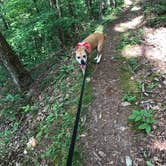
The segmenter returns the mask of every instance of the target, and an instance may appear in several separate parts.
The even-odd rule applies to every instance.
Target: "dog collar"
[[[90,51],[91,53],[91,45],[87,42],[79,42],[76,47],[76,49],[77,49],[82,46],[86,46],[85,47],[89,53]]]

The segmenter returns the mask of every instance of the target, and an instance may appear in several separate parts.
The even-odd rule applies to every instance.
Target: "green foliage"
[[[48,160],[52,164],[58,165],[62,165],[62,166],[66,164],[66,162],[71,135],[74,121],[75,115],[70,109],[70,107],[65,107],[73,102],[75,106],[73,107],[75,108],[74,112],[76,111],[76,107],[77,101],[76,103],[71,100],[75,100],[79,101],[77,97],[73,98],[70,96],[74,94],[69,92],[73,91],[73,88],[74,88],[74,93],[76,93],[76,89],[74,87],[67,88],[69,87],[67,85],[65,80],[70,72],[71,74],[73,70],[73,65],[64,65],[59,68],[59,73],[57,78],[55,82],[54,81],[56,90],[57,88],[65,94],[65,96],[61,98],[61,102],[55,99],[54,104],[50,105],[51,107],[47,110],[49,114],[48,115],[42,122],[40,122],[36,130],[36,138],[40,141],[45,140],[49,140],[50,143],[43,149],[45,149],[41,157]],[[75,158],[74,163],[78,163],[74,165],[79,165],[80,155],[77,151],[78,151],[77,147],[75,153]]]
[[[7,79],[7,75],[3,67],[1,65],[0,67],[0,86],[3,87],[4,87]]]
[[[6,145],[10,142],[10,138],[12,134],[11,130],[5,129],[7,130],[5,130],[1,132],[0,133],[0,154],[1,156],[5,156],[5,155],[7,152]]]
[[[129,116],[129,120],[131,120],[137,127],[137,129],[141,130],[145,130],[145,131],[148,135],[151,131],[151,125],[155,123],[156,122],[153,117],[153,110],[148,110],[142,109],[144,110],[133,110],[131,115]]]
[[[34,131],[30,131],[37,139],[40,143],[38,148],[42,151],[37,152],[29,151],[24,161],[22,161],[23,165],[40,165],[40,160],[42,159],[48,161],[50,165],[65,165],[75,116],[75,112],[77,107],[82,75],[76,77],[74,71],[75,71],[74,62],[69,64],[68,62],[66,50],[78,41],[81,40],[92,31],[94,31],[99,24],[99,1],[93,1],[92,6],[87,7],[86,1],[80,0],[66,1],[68,0],[59,1],[58,7],[50,4],[52,1],[40,0],[31,1],[27,0],[3,0],[0,4],[0,11],[4,18],[4,20],[0,19],[0,27],[6,39],[24,64],[31,69],[37,64],[41,63],[53,53],[57,52],[64,52],[59,59],[64,61],[63,65],[59,67],[59,61],[54,64],[51,61],[50,69],[53,64],[55,68],[52,73],[59,71],[54,75],[45,72],[44,79],[40,78],[39,89],[40,92],[36,98],[27,102],[24,95],[16,94],[9,92],[3,96],[0,96],[0,103],[1,113],[0,120],[1,124],[6,121],[5,129],[0,134],[0,141],[2,145],[0,149],[0,155],[4,162],[7,157],[11,149],[8,143],[12,143],[12,138],[16,136],[20,125],[24,125],[24,119],[36,120]],[[89,83],[87,83],[85,93],[83,110],[85,110],[92,99],[92,88]],[[81,154],[78,146],[76,147],[74,157],[73,165],[81,166]],[[4,82],[8,79],[6,74],[0,67],[0,81]],[[45,109],[41,120],[37,121],[36,117],[38,112],[41,113],[41,109]],[[111,15],[113,11],[109,5],[104,12]],[[123,2],[122,0],[117,0],[117,11],[121,11],[119,7]],[[20,142],[26,146],[26,142],[20,132]],[[46,93],[51,89],[54,93],[55,90],[55,96]],[[37,72],[33,73],[36,79]],[[80,125],[79,131],[82,129],[82,125]],[[42,100],[43,101],[39,101],[38,97]],[[59,56],[59,54],[55,54],[55,56]],[[29,133],[27,133],[27,137],[29,137]],[[71,52],[67,54],[70,56]],[[37,153],[39,155],[33,155]]]
[[[66,0],[54,2],[56,1],[37,0],[33,1],[25,0],[5,0],[0,3],[0,11],[3,17],[0,21],[0,27],[5,35],[9,43],[20,57],[25,65],[31,68],[36,64],[42,62],[49,54],[65,47],[69,47],[77,38],[83,34],[85,30],[90,29],[87,31],[94,31],[94,26],[98,21],[99,17],[99,8],[100,6],[99,1],[92,1],[92,5],[85,2],[87,1],[78,0],[68,1]],[[113,11],[105,0],[105,8],[104,13],[110,14],[115,11]],[[113,10],[115,10],[122,6],[123,2],[122,0],[117,0],[117,8]],[[93,27],[93,29],[90,28]]]
[[[8,128],[0,132],[0,155],[1,157],[5,157],[5,156],[8,152],[8,144],[9,144],[14,133],[18,128],[19,127],[19,123],[18,122],[14,122],[13,127]]]
[[[147,88],[149,89],[153,89],[159,85],[159,82],[152,82],[148,84]]]
[[[150,162],[152,161],[146,161],[146,165],[148,166],[152,166],[154,165]]]
[[[126,60],[127,65],[130,72],[135,72],[139,69],[140,65],[139,66],[137,58],[130,58]]]
[[[129,103],[136,101],[136,96],[131,95],[129,94],[125,94],[122,99],[124,101],[131,102]]]
[[[148,16],[147,26],[148,25],[152,27],[156,27],[165,26],[166,24],[166,15],[165,17],[166,9],[166,1],[164,0],[159,0],[161,1],[156,1],[148,2],[144,3],[144,12],[145,16]]]
[[[17,109],[15,110],[19,109],[20,102],[24,99],[22,97],[20,94],[13,94],[10,93],[6,94],[7,95],[1,97],[0,99],[0,103],[1,113],[0,120],[2,120],[3,122],[4,119],[9,121],[13,121],[17,119],[16,118],[17,111],[14,110]]]
[[[123,34],[122,35],[120,43],[117,47],[118,50],[122,50],[124,47],[128,46],[137,45],[135,44],[140,44],[141,42],[142,35],[144,34],[144,31],[141,29],[138,30],[133,32],[129,32],[129,33],[127,32]]]

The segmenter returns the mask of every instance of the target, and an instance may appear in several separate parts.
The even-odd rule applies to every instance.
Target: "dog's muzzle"
[[[86,64],[84,60],[81,60],[81,65],[86,65]]]
[[[86,67],[86,62],[83,60],[81,60],[80,69],[81,67],[82,71],[85,71]]]

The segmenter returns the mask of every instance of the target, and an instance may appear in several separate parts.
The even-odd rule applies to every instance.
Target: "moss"
[[[131,80],[130,77],[131,76],[128,72],[124,72],[124,70],[121,74],[120,79],[120,84],[122,89],[126,92],[130,92],[138,90],[138,86],[136,81]]]
[[[120,77],[120,86],[122,90],[126,93],[140,90],[138,88],[138,84],[136,80],[132,80],[131,78],[132,74],[131,73],[128,69],[127,70],[125,65],[124,62],[121,68]]]

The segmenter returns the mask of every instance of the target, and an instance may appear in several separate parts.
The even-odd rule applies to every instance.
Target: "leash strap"
[[[72,164],[72,162],[74,150],[76,140],[78,125],[80,117],[80,114],[82,105],[83,93],[84,93],[85,81],[87,68],[86,66],[85,73],[83,79],[81,91],[79,102],[77,111],[76,115],[76,119],[75,120],[73,132],[71,141],[68,155],[67,162],[66,166],[71,166]]]

